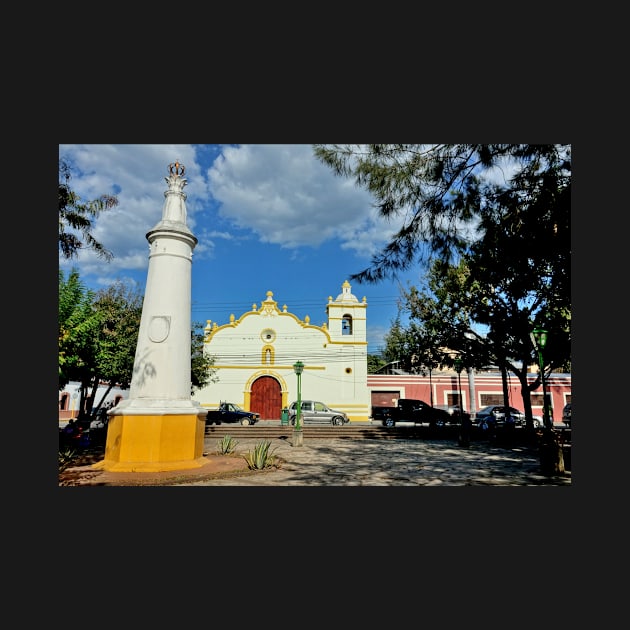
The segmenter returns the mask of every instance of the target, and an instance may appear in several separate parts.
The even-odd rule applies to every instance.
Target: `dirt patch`
[[[94,469],[92,465],[102,460],[102,456],[86,455],[64,470],[59,472],[59,486],[147,486],[176,485],[180,482],[227,477],[237,475],[241,476],[251,474],[255,474],[279,468],[283,462],[277,461],[275,466],[262,470],[250,470],[243,456],[235,454],[227,455],[207,455],[203,457],[204,463],[201,467],[193,469],[157,472],[114,472]]]

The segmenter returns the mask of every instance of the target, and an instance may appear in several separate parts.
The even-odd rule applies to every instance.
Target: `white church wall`
[[[326,308],[328,320],[319,325],[312,324],[308,315],[302,320],[288,310],[286,305],[279,309],[271,291],[260,305],[253,304],[252,309],[238,317],[231,316],[229,323],[221,325],[209,321],[206,330],[206,352],[215,357],[217,383],[211,383],[193,396],[205,408],[214,408],[222,401],[231,401],[250,410],[250,397],[253,383],[261,376],[272,376],[280,386],[283,407],[297,400],[297,378],[292,365],[299,360],[305,365],[301,381],[301,398],[319,400],[332,407],[346,412],[352,421],[367,421],[370,413],[370,395],[367,385],[367,345],[365,329],[366,302],[360,303],[350,292],[350,284],[344,283],[344,291],[335,302],[330,297]],[[343,314],[351,312],[356,325],[352,335],[343,335],[339,324],[333,339],[330,332],[331,320],[340,321]],[[352,298],[350,304],[337,304],[341,297],[343,301]]]

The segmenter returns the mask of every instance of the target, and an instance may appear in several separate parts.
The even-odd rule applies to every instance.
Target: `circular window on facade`
[[[352,368],[348,367],[345,370],[346,373],[348,374],[352,373]]]
[[[263,342],[267,343],[271,343],[275,340],[276,336],[276,335],[275,331],[269,328],[265,328],[261,333],[261,338]]]

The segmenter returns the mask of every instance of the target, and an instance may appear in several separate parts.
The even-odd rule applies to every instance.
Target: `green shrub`
[[[233,453],[238,443],[232,436],[228,435],[224,435],[221,439],[217,441],[217,453],[224,455],[228,454]]]
[[[266,440],[257,444],[256,445],[253,451],[249,451],[246,455],[243,456],[248,465],[249,469],[262,469],[273,466],[276,461],[276,456],[269,452],[270,442]]]

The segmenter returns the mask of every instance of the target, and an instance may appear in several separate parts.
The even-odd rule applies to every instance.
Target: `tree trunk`
[[[559,441],[553,430],[544,430],[539,449],[540,451],[540,462],[542,474],[551,476],[565,473],[563,450]]]

